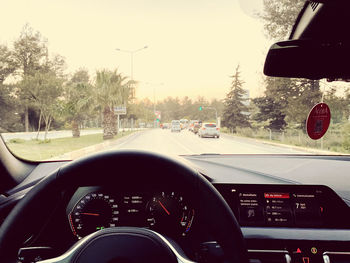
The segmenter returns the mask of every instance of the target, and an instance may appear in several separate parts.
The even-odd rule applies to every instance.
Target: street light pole
[[[165,84],[163,83],[151,83],[147,82],[144,84],[148,85],[152,85],[153,87],[153,108],[154,114],[155,116],[156,110],[156,101],[155,88],[154,86],[159,85],[157,86],[161,86]],[[155,120],[154,123],[154,127],[158,126],[157,125]]]
[[[135,50],[125,50],[118,48],[116,48],[116,50],[122,52],[130,54],[130,67],[131,65],[130,74],[131,74],[130,77],[133,84],[134,77],[133,79],[133,74],[134,70],[133,67],[134,63],[133,58],[134,60],[134,54],[138,52],[147,48],[149,47],[147,45],[143,47]],[[134,99],[135,95],[135,91],[133,86],[132,88],[132,96]]]
[[[133,82],[133,61],[134,53],[131,53],[131,61],[130,66],[131,64],[131,71],[130,69],[131,75],[131,79]]]
[[[156,104],[155,97],[155,87],[153,87],[153,103],[154,113],[155,115],[156,107],[155,104],[156,106],[155,102]]]
[[[131,66],[130,73],[131,83],[132,87],[131,88],[132,98],[132,102],[134,101],[135,97],[135,89],[133,81],[134,80],[133,75],[133,71],[134,71],[133,67],[134,61],[133,63],[134,54],[144,49],[148,48],[147,44],[146,46],[143,47],[135,50],[125,50],[118,48],[116,48],[116,50],[122,52],[130,54],[130,68]],[[131,119],[131,130],[133,127],[133,119]],[[118,116],[118,132],[119,130],[119,114]]]

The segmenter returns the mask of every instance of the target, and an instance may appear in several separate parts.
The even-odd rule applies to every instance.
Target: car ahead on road
[[[220,136],[220,128],[215,125],[217,124],[213,123],[203,123],[199,130],[198,131],[198,136],[202,138],[204,137],[208,137],[219,138]]]
[[[188,130],[192,132],[193,132],[194,128],[194,126],[197,122],[198,124],[198,120],[191,120],[189,121]]]
[[[172,120],[171,125],[171,132],[181,132],[181,125],[179,120]]]
[[[0,137],[0,263],[30,262],[47,263],[118,263],[122,262],[211,263],[346,263],[350,262],[350,151],[331,152],[309,147],[285,146],[282,154],[276,150],[276,142],[270,142],[272,154],[255,154],[254,139],[229,137],[240,150],[239,155],[228,152],[210,154],[212,140],[192,140],[193,151],[189,146],[192,136],[171,136],[154,128],[134,133],[120,141],[109,141],[96,145],[96,151],[80,159],[52,157],[47,148],[54,147],[51,143],[19,142],[15,146],[32,154],[35,150],[51,159],[28,160]],[[6,23],[6,30],[1,30],[2,41],[8,31],[10,39],[17,30],[18,22],[31,18],[63,43],[69,54],[78,54],[77,46],[83,46],[91,36],[98,37],[89,48],[89,56],[82,52],[83,60],[95,65],[101,62],[98,58],[106,48],[105,43],[128,38],[130,34],[154,36],[153,43],[164,41],[169,59],[162,59],[163,53],[146,63],[156,67],[161,60],[164,71],[175,78],[169,87],[181,86],[187,97],[194,83],[214,83],[207,76],[224,75],[233,57],[248,58],[243,65],[253,72],[257,67],[248,68],[250,62],[259,64],[258,58],[262,48],[269,40],[260,38],[254,28],[277,29],[273,38],[280,38],[279,33],[292,29],[288,40],[274,44],[266,57],[264,72],[267,76],[266,97],[259,102],[264,111],[256,122],[261,126],[289,122],[288,118],[281,117],[287,110],[275,112],[285,103],[290,108],[293,102],[298,101],[299,108],[291,108],[294,114],[303,117],[291,124],[304,125],[306,116],[300,108],[310,102],[331,100],[336,110],[344,108],[343,115],[337,119],[348,119],[348,95],[341,88],[339,98],[334,92],[322,94],[321,90],[337,89],[340,81],[342,88],[350,78],[349,12],[350,4],[347,0],[284,1],[280,0],[262,1],[261,5],[267,13],[254,22],[255,10],[260,4],[249,7],[245,1],[218,1],[201,4],[196,1],[163,1],[157,6],[150,0],[146,6],[142,1],[127,1],[116,5],[111,2],[75,1],[73,6],[70,1],[23,1],[21,5],[26,7],[26,15],[18,11],[18,1],[8,1],[2,8],[1,22]],[[0,106],[2,114],[10,111],[9,119],[2,119],[1,127],[28,129],[28,123],[21,122],[21,115],[38,116],[42,114],[44,118],[69,100],[73,111],[78,112],[70,98],[53,97],[52,87],[69,83],[63,90],[78,86],[78,98],[90,84],[104,95],[100,100],[109,102],[88,109],[99,109],[90,121],[106,124],[105,135],[112,134],[115,123],[111,106],[129,98],[130,82],[122,86],[124,78],[99,72],[94,84],[86,72],[69,81],[65,80],[58,68],[62,61],[60,57],[52,61],[45,46],[46,40],[38,41],[39,34],[27,29],[10,51],[1,43],[1,102]],[[203,74],[209,67],[200,58],[206,52],[209,59],[218,59],[213,74]],[[143,118],[153,119],[151,103],[147,101],[145,108],[140,107]],[[188,116],[169,99],[173,112],[162,112],[174,116]],[[346,141],[350,138],[346,128],[333,133],[332,141],[340,136]],[[164,142],[158,153],[154,153],[154,141]],[[114,25],[122,25],[116,34],[110,34],[110,28]],[[176,158],[168,157],[174,148],[181,151]],[[197,118],[214,112],[196,112],[192,118]],[[6,124],[12,118],[19,121],[13,126]],[[27,94],[14,95],[25,86]],[[100,148],[106,144],[115,148],[104,151]],[[306,152],[291,155],[291,148]],[[50,107],[38,109],[47,99]],[[304,134],[304,130],[298,130],[296,141]],[[317,123],[325,123],[319,118],[311,130],[316,131]],[[62,14],[56,10],[65,10],[65,19],[59,20]],[[258,23],[272,15],[266,25]],[[69,143],[82,142],[77,138],[70,138]],[[240,97],[241,82],[236,82],[239,90],[236,97]],[[90,92],[87,101],[97,101]],[[151,142],[147,152],[144,148],[145,142]],[[126,96],[117,101],[119,91]],[[330,150],[337,147],[337,143],[330,143]],[[109,56],[114,51],[112,47],[105,55]],[[76,20],[82,30],[77,33]],[[309,137],[307,143],[317,145]],[[290,22],[293,16],[296,20],[293,26]],[[24,57],[24,67],[18,66]],[[215,83],[223,83],[224,79],[218,79]],[[27,68],[30,73],[22,78]],[[132,54],[140,49],[126,51]],[[252,83],[262,77],[258,74]],[[131,147],[121,149],[129,142]],[[185,64],[183,57],[191,61]],[[254,9],[252,16],[246,14]],[[328,141],[327,135],[321,145]],[[288,13],[301,10],[294,15]],[[235,109],[233,116],[240,112]],[[60,26],[65,30],[56,30]]]
[[[184,130],[182,129],[187,129],[188,127],[188,122],[190,122],[186,119],[180,119],[181,129]]]
[[[171,125],[169,124],[171,123],[163,123],[162,125],[162,129],[169,129]]]
[[[197,134],[200,128],[201,128],[201,124],[197,122],[197,124],[196,122],[193,126],[193,133],[196,134]]]

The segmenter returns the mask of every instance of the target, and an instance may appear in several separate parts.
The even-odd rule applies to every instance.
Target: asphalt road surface
[[[127,139],[112,147],[109,149],[135,149],[151,151],[171,155],[186,155],[201,154],[205,153],[210,154],[287,154],[310,154],[310,152],[303,151],[294,149],[290,147],[278,146],[268,144],[251,139],[241,138],[222,134],[220,138],[201,138],[189,131],[185,130],[178,133],[160,129],[151,129],[131,135]]]

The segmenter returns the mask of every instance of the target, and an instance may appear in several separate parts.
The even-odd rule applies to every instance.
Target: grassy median
[[[20,139],[14,139],[10,140],[7,144],[8,147],[15,155],[24,159],[37,161],[42,160],[46,160],[70,152],[87,147],[93,145],[99,144],[104,142],[107,140],[103,140],[102,134],[94,134],[90,135],[85,135],[78,138],[73,138],[73,137],[53,139],[44,141],[42,140],[30,140],[28,141]],[[117,135],[109,141],[113,141],[130,134],[134,131],[125,131],[127,132],[122,132]]]

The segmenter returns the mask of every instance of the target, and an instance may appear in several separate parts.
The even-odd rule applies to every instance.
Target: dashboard
[[[326,262],[350,262],[350,196],[348,174],[350,162],[329,157],[249,156],[187,156],[186,159],[213,184],[223,197],[237,218],[247,245],[249,257],[254,263],[281,262],[299,262],[303,263]],[[134,226],[152,229],[176,241],[191,259],[200,262],[219,262],[222,256],[220,248],[203,223],[204,216],[198,208],[200,200],[189,193],[182,192],[181,188],[170,185],[134,185],[129,188],[120,187],[117,182],[113,185],[105,185],[102,181],[100,185],[89,185],[67,190],[59,204],[52,205],[56,207],[47,224],[24,245],[28,247],[51,247],[55,256],[64,252],[78,240],[92,232],[105,228],[123,226]],[[65,162],[41,163],[29,174],[23,182],[6,193],[6,197],[0,199],[0,217],[5,217],[8,212],[23,195],[45,175],[65,164]],[[317,185],[309,183],[316,181],[322,185]],[[292,181],[288,178],[297,178],[299,181]],[[309,182],[307,175],[312,177]]]
[[[349,208],[346,204],[333,190],[326,186],[318,185],[235,184],[221,183],[214,183],[215,187],[224,198],[234,213],[244,233],[253,237],[247,239],[249,247],[249,256],[257,262],[300,262],[304,263],[317,262],[324,262],[323,257],[333,258],[343,258],[350,259],[349,255],[342,255],[334,254],[335,247],[345,252],[350,243],[342,242],[332,242],[316,240],[308,241],[308,230],[315,229],[328,231],[332,229],[350,229],[350,219]],[[66,208],[66,216],[72,235],[77,239],[104,228],[123,226],[132,226],[148,228],[163,234],[190,248],[186,253],[192,255],[197,261],[204,262],[201,258],[212,259],[207,262],[217,262],[222,252],[219,245],[208,236],[202,236],[198,239],[194,238],[200,232],[201,216],[197,210],[196,203],[190,198],[177,191],[161,191],[157,190],[129,191],[115,190],[111,187],[97,186],[79,187],[71,198]],[[294,229],[296,233],[300,233],[298,242],[290,238],[290,231]],[[265,236],[257,236],[259,229],[266,232]],[[192,248],[189,243],[196,243],[201,245]],[[279,237],[274,237],[274,231],[278,231]],[[265,244],[260,243],[263,238]],[[191,235],[194,230],[195,234]]]
[[[196,216],[196,210],[193,203],[181,193],[174,191],[158,191],[118,192],[109,187],[94,186],[92,187],[81,187],[74,193],[66,209],[67,219],[73,235],[78,239],[96,231],[110,227],[126,226],[145,227],[176,238],[180,236],[185,237],[190,231]],[[241,226],[263,227],[322,228],[350,228],[350,218],[348,205],[329,188],[325,186],[303,185],[260,185],[238,184],[215,184],[216,188],[224,198],[234,213]]]

